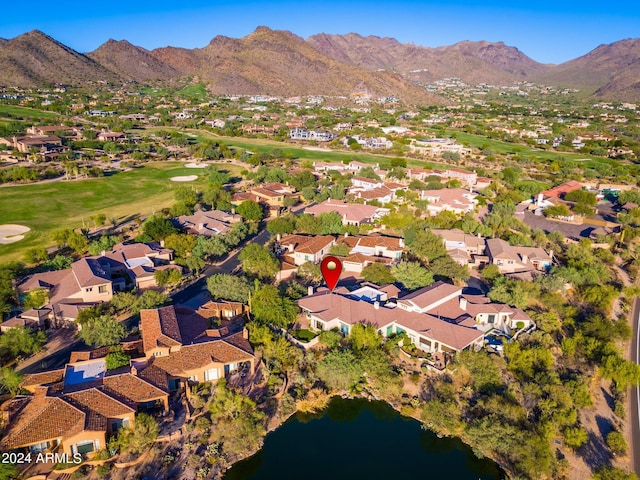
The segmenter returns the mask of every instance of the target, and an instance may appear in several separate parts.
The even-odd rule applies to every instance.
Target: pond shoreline
[[[226,465],[224,469],[219,470],[214,478],[227,478],[226,474],[237,464],[254,456],[264,449],[264,443],[267,435],[276,431],[286,423],[293,417],[299,414],[310,415],[310,416],[317,415],[322,416],[325,411],[329,408],[329,403],[325,408],[312,412],[304,412],[297,409],[288,415],[281,417],[271,417],[269,423],[265,436],[260,443],[260,447],[253,451],[244,455],[236,457]],[[401,411],[401,404],[397,402],[393,403],[383,398],[379,398],[374,395],[351,395],[343,392],[332,396],[330,402],[337,398],[345,400],[364,400],[368,402],[381,402],[388,406],[403,419],[409,419],[417,421],[422,428],[427,430],[440,439],[448,438],[458,440],[465,446],[473,451],[473,446],[465,442],[463,438],[454,436],[444,435],[429,428],[425,424],[416,413],[407,416],[406,411]],[[489,457],[485,457],[489,460],[494,463],[506,479],[510,478],[508,469],[497,460]],[[473,453],[474,457],[480,460],[480,458]]]

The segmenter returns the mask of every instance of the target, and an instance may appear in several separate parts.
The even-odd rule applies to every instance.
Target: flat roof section
[[[104,358],[98,358],[100,359],[89,360],[67,365],[65,370],[64,381],[64,386],[71,386],[94,381],[100,380],[103,378],[106,371],[106,362]]]

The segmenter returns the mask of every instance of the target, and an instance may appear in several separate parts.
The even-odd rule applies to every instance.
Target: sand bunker
[[[190,168],[203,169],[207,167],[207,165],[205,164],[196,163],[192,162],[193,163],[188,163],[184,166],[187,168]]]
[[[25,238],[23,234],[29,232],[30,228],[21,225],[13,224],[4,224],[0,226],[0,244],[8,244],[16,242]]]
[[[315,151],[328,152],[332,151],[331,149],[319,147],[308,146],[304,146],[303,149],[311,151]]]
[[[170,180],[176,182],[190,182],[195,180],[199,177],[196,175],[189,175],[187,176],[179,176],[171,177]]]

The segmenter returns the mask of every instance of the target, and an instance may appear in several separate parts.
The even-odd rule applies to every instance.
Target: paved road
[[[640,386],[631,387],[631,394],[629,397],[629,401],[631,428],[631,448],[634,470],[637,475],[640,476]],[[633,306],[632,313],[633,335],[630,347],[630,360],[640,364],[640,297],[636,297]]]
[[[204,277],[199,280],[195,283],[173,296],[173,305],[184,305],[191,306],[190,300],[207,292],[206,279],[213,275],[222,273],[227,274],[231,274],[235,269],[239,267],[240,262],[237,258],[242,248],[238,248],[221,262],[217,264],[207,266],[203,271]],[[264,246],[271,236],[266,230],[263,230],[249,240],[249,243],[257,243]]]
[[[194,307],[201,305],[209,298],[206,285],[206,279],[215,274],[223,273],[230,274],[239,266],[238,256],[243,247],[240,247],[218,264],[207,266],[203,271],[204,277],[184,290],[173,296],[173,305],[179,304]],[[59,349],[48,355],[43,355],[26,361],[17,368],[23,373],[36,373],[45,370],[60,368],[64,367],[69,360],[71,352],[76,351],[90,350],[82,340],[73,340],[69,338]],[[265,230],[261,230],[258,234],[248,240],[248,243],[256,243],[263,245],[269,240],[270,234]],[[60,335],[60,331],[53,334]]]

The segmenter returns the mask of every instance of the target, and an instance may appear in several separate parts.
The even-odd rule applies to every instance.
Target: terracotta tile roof
[[[128,414],[135,413],[135,410],[114,398],[95,388],[91,388],[84,390],[67,394],[62,397],[67,402],[80,410],[85,412],[85,420],[84,429],[92,431],[105,431],[107,428],[107,422],[108,418],[113,418]]]
[[[172,376],[186,376],[186,372],[204,367],[214,362],[226,364],[241,362],[250,360],[254,358],[251,348],[247,341],[240,340],[236,335],[243,335],[240,333],[233,336],[221,339],[211,339],[190,345],[185,345],[178,352],[173,352],[168,356],[154,357],[150,360],[153,364],[162,369]]]
[[[138,370],[137,375],[144,380],[145,380],[156,387],[164,391],[169,391],[168,384],[167,373],[163,370],[152,363],[150,363]]]
[[[58,397],[48,397],[42,394],[34,396],[24,408],[17,414],[9,425],[0,443],[0,448],[4,451],[19,447],[54,439],[71,436],[83,430],[85,423],[85,413]]]
[[[398,301],[409,301],[413,304],[422,309],[426,308],[444,298],[457,292],[461,293],[462,289],[459,287],[445,283],[445,282],[440,281],[428,286],[420,289],[402,297]]]
[[[317,236],[293,235],[287,235],[281,238],[279,242],[280,245],[287,248],[291,247],[294,251],[299,253],[316,254],[335,242],[335,238],[331,235]]]
[[[167,396],[167,392],[162,390],[145,380],[130,373],[120,373],[122,374],[110,375],[105,376],[103,380],[103,387],[104,391],[125,403],[131,405],[157,399],[162,398]]]
[[[337,200],[329,200],[305,209],[305,212],[313,215],[317,215],[328,212],[336,212],[342,217],[346,217],[347,221],[361,223],[371,219],[377,211],[377,207],[361,204],[350,204]]]
[[[45,385],[62,381],[64,374],[65,368],[56,370],[48,371],[31,374],[26,374],[23,379],[20,385],[23,387],[32,386]]]
[[[200,307],[196,313],[206,319],[214,317],[218,318],[224,312],[230,312],[235,315],[244,313],[245,305],[239,302],[235,302],[223,300],[219,300],[217,301],[210,301]]]
[[[142,334],[144,350],[149,351],[159,346],[177,346],[182,344],[182,340],[176,316],[175,310],[173,306],[168,306],[157,309],[142,310],[140,313],[141,316],[140,327]]]

